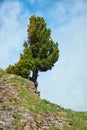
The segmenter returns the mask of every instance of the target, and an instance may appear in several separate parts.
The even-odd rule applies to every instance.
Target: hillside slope
[[[4,70],[0,69],[0,130],[86,130],[87,128],[87,112],[76,112],[71,110],[67,110],[57,105],[53,104],[46,100],[41,100],[39,94],[39,93],[35,88],[33,82],[30,81],[21,77],[20,77],[13,75],[7,74]]]

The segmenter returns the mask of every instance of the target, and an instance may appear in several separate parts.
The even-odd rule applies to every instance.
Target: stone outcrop
[[[65,120],[63,118],[59,118],[58,115],[59,113],[60,115],[60,109],[63,109],[59,106],[57,107],[58,111],[59,112],[55,115],[48,111],[46,113],[42,114],[38,113],[37,116],[27,108],[26,107],[21,105],[21,102],[26,102],[25,99],[21,99],[19,96],[19,92],[14,85],[14,84],[6,82],[7,79],[5,78],[1,78],[3,79],[0,79],[0,130],[20,130],[18,129],[25,130],[42,130],[46,129],[47,130],[51,127],[53,126],[61,129],[62,130],[66,124]],[[27,88],[30,93],[34,95],[39,95],[40,97],[40,92],[39,92],[36,90],[34,85],[32,81],[30,81],[30,83],[31,87]],[[14,124],[17,122],[19,123],[19,125],[18,127]],[[11,75],[7,78],[12,78],[12,75]],[[66,113],[62,113],[62,115],[64,114]],[[72,124],[67,124],[70,125]],[[19,127],[21,128],[18,128]]]

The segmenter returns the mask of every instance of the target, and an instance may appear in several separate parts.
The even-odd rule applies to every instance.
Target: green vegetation
[[[15,118],[16,116],[16,118],[13,124],[15,130],[21,130],[22,129],[20,121],[23,117],[18,114],[16,114]]]
[[[2,69],[0,67],[0,78],[5,74],[7,73]]]
[[[32,16],[31,15],[30,21],[30,25],[29,23],[27,31],[28,33],[28,40],[24,42],[24,49],[22,54],[20,54],[20,60],[14,65],[9,65],[7,69],[5,70],[9,73],[19,75],[23,77],[28,78],[29,75],[32,70],[32,73],[33,71],[31,80],[35,82],[37,81],[38,73],[39,71],[44,72],[48,70],[51,70],[55,63],[58,59],[59,58],[59,54],[58,43],[53,41],[51,37],[51,31],[48,27],[47,29],[45,21],[42,17]]]
[[[36,113],[46,113],[47,111],[56,112],[56,105],[54,105],[49,102],[45,100],[43,100],[41,101],[39,96],[31,94],[29,91],[29,89],[30,85],[31,85],[29,81],[21,77],[17,77],[16,75],[11,78],[7,79],[6,83],[10,83],[14,85],[15,87],[19,92],[19,97],[24,100],[26,100],[26,104],[25,102],[21,102],[21,104],[19,105],[25,106],[31,110],[29,111],[32,111]],[[31,107],[34,106],[34,108]]]
[[[61,130],[58,128],[54,127],[50,127],[49,130]],[[46,130],[45,128],[44,130]]]
[[[15,106],[18,111],[17,111],[18,113],[15,113],[15,119],[13,123],[14,127],[14,130],[19,129],[17,130],[22,130],[21,124],[20,122],[22,118],[24,121],[24,118],[20,113],[25,113],[26,108],[27,109],[33,114],[35,121],[39,121],[37,122],[43,121],[43,115],[47,115],[46,116],[50,114],[52,115],[61,122],[61,124],[64,130],[86,130],[87,128],[87,112],[77,112],[70,110],[66,109],[62,109],[61,107],[51,103],[49,101],[45,100],[41,100],[39,96],[34,93],[31,93],[29,90],[31,87],[33,90],[32,86],[32,82],[26,79],[19,76],[14,75],[10,75],[6,73],[6,72],[1,69],[0,70],[0,75],[3,76],[1,77],[7,79],[3,82],[5,83],[13,86],[14,88],[18,93],[19,100],[17,101],[15,101],[13,97],[10,97],[14,102],[11,101],[11,102],[0,103],[0,108],[2,108],[4,106],[8,107],[8,111],[10,111],[10,107]],[[54,126],[50,127],[49,126],[49,130],[61,130],[59,126],[59,128]],[[19,109],[17,108],[24,107],[24,109]],[[46,130],[46,128],[42,129],[45,130]],[[6,92],[5,95],[6,97]]]
[[[71,110],[72,115],[71,119],[69,115],[71,114],[69,113],[67,114],[66,121],[71,123],[69,124],[72,124],[72,129],[70,130],[86,130],[87,128],[87,112],[72,112]]]

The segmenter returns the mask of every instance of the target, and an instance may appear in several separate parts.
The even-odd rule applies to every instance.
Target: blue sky
[[[23,44],[24,40],[27,40],[27,24],[28,26],[30,16],[34,14],[38,16],[44,17],[48,27],[51,29],[51,36],[56,43],[56,41],[59,43],[60,55],[58,62],[56,63],[54,68],[50,71],[43,73],[39,73],[38,82],[39,80],[39,85],[38,90],[40,90],[42,99],[47,99],[54,103],[58,104],[66,108],[70,108],[74,110],[81,111],[87,111],[87,57],[87,1],[85,0],[32,0],[0,0],[0,67],[4,69],[10,64],[13,64],[18,61],[20,53],[22,52],[23,48]]]

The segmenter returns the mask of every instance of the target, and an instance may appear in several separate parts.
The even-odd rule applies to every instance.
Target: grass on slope
[[[58,105],[53,104],[46,100],[41,100],[40,97],[35,94],[30,93],[29,91],[29,87],[31,87],[31,85],[30,81],[21,77],[16,76],[12,75],[11,76],[1,69],[0,70],[0,78],[3,77],[7,79],[6,82],[8,84],[12,84],[19,93],[18,96],[19,96],[21,100],[17,102],[14,102],[7,104],[4,105],[11,106],[15,105],[19,106],[23,106],[28,109],[35,115],[36,119],[38,118],[38,114],[44,114],[48,112],[48,111],[52,113],[58,117],[60,119],[64,120],[68,125],[65,124],[65,129],[63,130],[86,130],[87,128],[87,112],[77,112],[70,110],[65,110],[64,108],[64,110],[60,108],[58,111],[57,106]],[[20,120],[20,117],[18,117],[16,121],[17,122],[14,122],[16,126],[20,125],[18,124]],[[53,127],[51,127],[50,130],[58,130],[58,127],[57,129]],[[18,129],[17,127],[16,129]]]
[[[71,124],[71,126],[70,130],[86,130],[87,128],[87,112],[76,112],[71,110],[65,109],[67,110],[63,110],[67,113],[65,119],[68,124]],[[66,128],[65,130],[67,130]]]
[[[0,78],[4,75],[7,73],[2,69],[0,67]]]
[[[22,106],[24,106],[30,109],[30,111],[34,112],[35,113],[44,113],[48,111],[52,112],[56,112],[57,108],[56,110],[56,105],[54,105],[49,102],[45,100],[43,100],[41,101],[40,97],[35,94],[33,94],[29,92],[29,88],[31,85],[29,81],[30,80],[25,79],[21,77],[15,76],[12,77],[7,79],[6,83],[8,83],[9,85],[9,83],[15,86],[15,88],[19,91],[19,95],[20,99],[22,99],[20,104],[20,102],[18,103]]]

